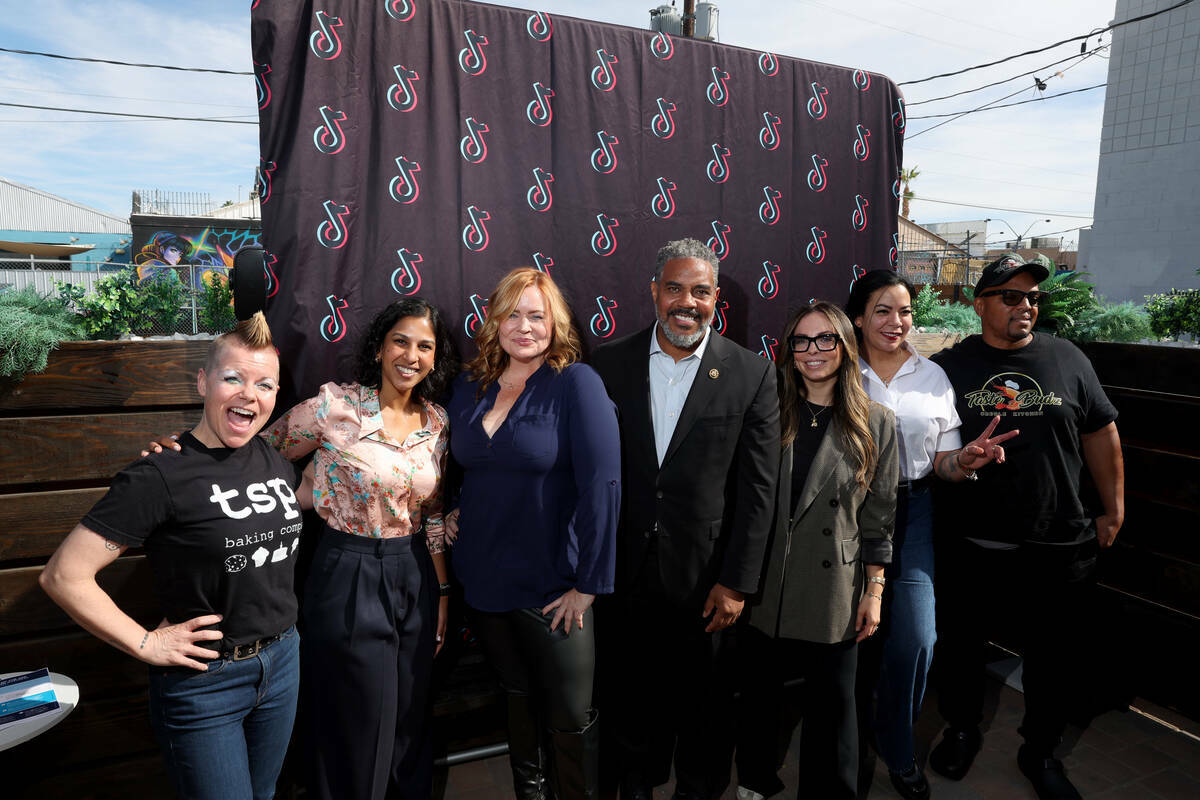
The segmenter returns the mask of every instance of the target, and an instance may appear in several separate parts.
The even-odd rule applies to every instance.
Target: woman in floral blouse
[[[433,659],[445,635],[447,608],[441,485],[448,435],[446,410],[434,403],[458,370],[458,360],[448,330],[436,308],[418,298],[405,298],[389,305],[372,321],[358,350],[354,384],[325,383],[315,396],[291,409],[263,435],[293,461],[313,452],[314,506],[325,523],[304,592],[302,667],[308,712],[310,796],[320,798],[429,798],[432,778],[428,696]]]

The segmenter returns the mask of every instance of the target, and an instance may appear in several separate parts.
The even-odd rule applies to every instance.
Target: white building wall
[[[1200,286],[1195,270],[1200,266],[1200,9],[1200,3],[1193,3],[1168,13],[1114,30],[1102,131],[1093,229],[1080,240],[1080,268],[1093,274],[1098,291],[1111,300],[1143,301],[1144,296],[1174,287]],[[1178,0],[1117,0],[1115,22],[1170,7]]]
[[[987,250],[986,244],[988,220],[969,220],[922,224],[926,229],[947,240],[950,244],[964,249],[968,249],[972,258],[982,258]]]

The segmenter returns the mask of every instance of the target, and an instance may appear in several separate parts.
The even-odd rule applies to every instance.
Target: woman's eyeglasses
[[[807,352],[814,343],[818,351],[833,351],[840,342],[840,338],[837,334],[825,333],[815,336],[809,336],[798,334],[789,336],[787,341],[792,353],[800,353]]]
[[[975,296],[980,297],[984,297],[1000,295],[1003,303],[1009,306],[1016,306],[1020,304],[1022,299],[1026,299],[1032,307],[1038,306],[1040,302],[1051,293],[1043,291],[1035,291],[1023,292],[1019,290],[1011,289],[995,289],[981,292]]]

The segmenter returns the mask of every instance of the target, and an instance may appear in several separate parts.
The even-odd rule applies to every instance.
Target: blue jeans
[[[149,704],[152,726],[165,755],[168,771],[180,798],[187,800],[268,800],[274,797],[276,782],[286,754],[296,710],[299,675],[299,636],[293,626],[277,641],[250,658],[235,662],[231,657],[210,661],[206,672],[183,668],[150,668]]]
[[[876,748],[891,772],[901,772],[911,768],[915,758],[913,727],[922,704],[936,636],[935,619],[932,506],[929,488],[922,487],[901,494],[898,505],[895,535],[897,544],[892,563],[887,569],[888,604],[883,617],[885,637],[876,696]]]

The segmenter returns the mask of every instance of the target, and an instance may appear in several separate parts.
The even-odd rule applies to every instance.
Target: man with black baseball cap
[[[1115,409],[1104,394],[1089,360],[1071,342],[1034,330],[1040,301],[1047,295],[1038,286],[1050,273],[1044,265],[1008,254],[986,266],[975,288],[974,308],[981,320],[981,332],[934,356],[954,386],[964,441],[974,438],[998,415],[1003,417],[997,430],[1021,430],[1005,447],[1005,460],[977,473],[977,480],[936,487],[935,522],[939,537],[937,576],[938,643],[935,657],[940,712],[949,724],[943,739],[930,755],[929,766],[949,779],[962,779],[981,746],[984,646],[997,621],[1004,620],[1020,638],[1026,713],[1019,731],[1025,740],[1018,753],[1018,764],[1041,798],[1079,798],[1054,754],[1087,676],[1082,621],[1090,615],[1090,591],[1098,549],[1111,546],[1123,521],[1123,469]],[[1103,508],[1086,508],[1080,496],[1080,479],[1085,463],[1096,485]]]

